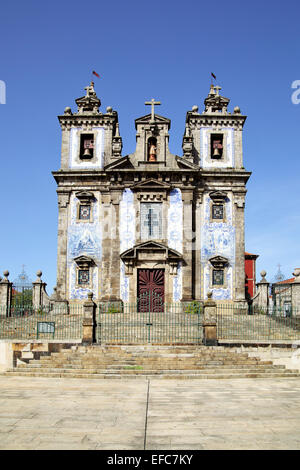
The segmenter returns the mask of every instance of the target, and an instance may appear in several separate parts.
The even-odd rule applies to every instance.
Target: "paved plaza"
[[[300,378],[276,379],[194,380],[189,381],[156,379],[104,380],[6,377],[2,376],[0,380],[0,449],[27,450],[57,449],[84,450],[167,450],[190,449],[195,450],[244,449],[300,449]]]

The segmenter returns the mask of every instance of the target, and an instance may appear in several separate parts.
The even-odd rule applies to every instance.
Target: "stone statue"
[[[153,144],[150,145],[149,157],[149,161],[156,161],[156,146]]]

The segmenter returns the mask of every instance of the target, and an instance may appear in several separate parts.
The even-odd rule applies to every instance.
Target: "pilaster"
[[[246,190],[241,190],[237,192],[233,191],[234,197],[234,215],[235,237],[235,291],[234,300],[237,302],[245,302],[245,233],[244,214],[245,200],[245,196]]]
[[[57,299],[67,299],[67,253],[68,231],[68,212],[70,197],[70,193],[59,189],[57,190],[58,196],[58,241],[57,264]]]
[[[193,200],[194,198],[193,189],[186,189],[182,188],[183,214],[183,254],[182,277],[182,301],[189,301],[193,299],[193,253],[195,241],[195,235],[193,231]]]

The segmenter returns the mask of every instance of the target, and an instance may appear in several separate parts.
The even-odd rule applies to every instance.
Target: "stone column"
[[[83,325],[83,332],[82,343],[87,344],[93,344],[96,340],[96,305],[93,301],[93,293],[89,291],[88,296],[88,300],[84,302],[83,307],[84,312]]]
[[[204,305],[204,309],[203,332],[203,343],[208,346],[214,346],[218,344],[217,337],[217,321],[216,306],[216,302],[212,300],[212,292],[208,292],[207,296],[208,298]]]
[[[58,218],[58,239],[57,262],[57,297],[62,300],[66,300],[67,296],[67,248],[68,226],[68,210],[70,195],[68,192],[64,192],[58,189],[57,191],[58,195],[58,207],[59,211]]]
[[[245,196],[246,190],[234,193],[234,210],[235,242],[235,291],[233,294],[233,300],[237,302],[245,302],[245,247],[244,224],[244,216]]]
[[[296,314],[300,315],[300,268],[296,268],[293,273],[294,277],[295,275],[295,279],[294,281],[291,285],[291,300],[293,312],[294,316]]]
[[[191,301],[193,298],[193,251],[195,247],[195,243],[193,229],[193,189],[182,189],[183,211],[183,254],[182,277],[182,301]]]
[[[3,272],[5,278],[0,280],[0,316],[3,317],[9,317],[10,315],[11,310],[12,294],[12,283],[8,280],[9,272],[7,270]]]

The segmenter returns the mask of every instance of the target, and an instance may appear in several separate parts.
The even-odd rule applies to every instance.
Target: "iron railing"
[[[143,294],[136,302],[130,303],[113,302],[111,303],[100,303],[98,308],[97,323],[97,342],[102,344],[106,343],[113,344],[142,344],[146,343],[157,344],[197,344],[202,343],[203,334],[202,329],[202,324],[203,316],[202,307],[199,302],[175,303],[171,303],[163,302],[159,296],[152,295],[147,297]]]
[[[268,341],[277,340],[286,341],[300,340],[300,310],[295,308],[291,309],[288,313],[286,310],[278,308],[246,307],[238,307],[230,305],[219,305],[217,307],[217,336],[219,340],[235,340]]]
[[[82,326],[83,320],[83,308],[81,305],[63,306],[54,306],[51,311],[49,306],[45,307],[35,308],[31,305],[27,306],[12,306],[9,310],[5,307],[0,307],[0,339],[47,339],[64,340],[81,339],[83,330]]]

